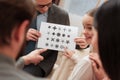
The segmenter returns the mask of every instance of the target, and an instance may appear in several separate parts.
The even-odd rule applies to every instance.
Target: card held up
[[[38,40],[37,44],[37,48],[45,48],[53,50],[64,51],[64,48],[66,48],[70,50],[75,50],[76,42],[75,44],[74,40],[78,35],[78,27],[69,26],[57,24],[42,22],[40,28],[39,32],[41,33],[41,36]]]

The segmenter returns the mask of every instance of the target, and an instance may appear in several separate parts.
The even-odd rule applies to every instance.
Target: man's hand
[[[39,62],[40,64],[40,60],[41,61],[44,59],[43,56],[39,55],[42,53],[48,50],[46,49],[37,49],[33,51],[29,53],[29,54],[22,57],[24,61],[25,65],[27,65],[31,63],[35,64],[36,66]]]
[[[33,41],[37,41],[40,36],[40,35],[39,31],[38,31],[34,29],[30,28],[27,33],[26,38],[27,41],[32,40]]]

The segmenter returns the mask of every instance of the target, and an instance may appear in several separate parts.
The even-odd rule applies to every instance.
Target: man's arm
[[[19,58],[16,64],[16,67],[21,69],[25,66],[23,65],[27,65],[31,63],[32,63],[36,65],[45,58],[42,57],[44,56],[39,55],[42,53],[46,51],[48,49],[37,49],[33,51],[27,55],[23,56]]]

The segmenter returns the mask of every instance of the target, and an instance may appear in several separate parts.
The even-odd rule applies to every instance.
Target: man
[[[0,28],[1,26],[0,33],[0,80],[42,80],[33,77],[26,73],[20,70],[15,67],[15,61],[17,57],[23,46],[24,41],[26,33],[26,31],[30,22],[32,19],[35,12],[35,10],[31,0],[0,0],[0,16],[1,14],[0,21]]]
[[[22,54],[25,55],[34,50],[36,48],[35,45],[36,47],[36,42],[38,39],[39,36],[40,38],[40,32],[39,34],[38,30],[40,27],[40,25],[42,21],[47,22],[54,23],[58,24],[69,25],[69,17],[67,13],[63,10],[62,10],[59,8],[54,4],[52,4],[52,0],[34,0],[35,6],[36,6],[37,14],[37,15],[30,26],[30,27],[27,33],[27,44],[25,52],[26,54]],[[45,51],[47,52],[42,53],[42,55],[44,58],[43,62],[42,60],[38,65],[31,64],[24,67],[24,70],[30,73],[35,76],[41,77],[45,77],[48,76],[52,69],[54,65],[57,58],[57,55],[58,51],[50,50]]]

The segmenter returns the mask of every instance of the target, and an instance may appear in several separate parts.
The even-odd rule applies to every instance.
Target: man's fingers
[[[39,56],[37,57],[41,60],[40,61],[44,60],[44,57],[43,56]]]
[[[31,34],[37,37],[40,37],[40,35],[39,31],[35,30],[31,31]]]
[[[37,37],[40,37],[41,36],[40,32],[34,29],[29,29],[28,33]]]
[[[44,61],[44,57],[40,55],[38,56],[37,56],[35,61],[32,63],[35,65],[39,64],[43,59]]]
[[[37,41],[39,37],[38,37],[34,35],[29,35],[29,39],[36,41]]]
[[[38,54],[42,54],[44,52],[48,50],[45,48],[43,49],[36,49],[38,50]]]

